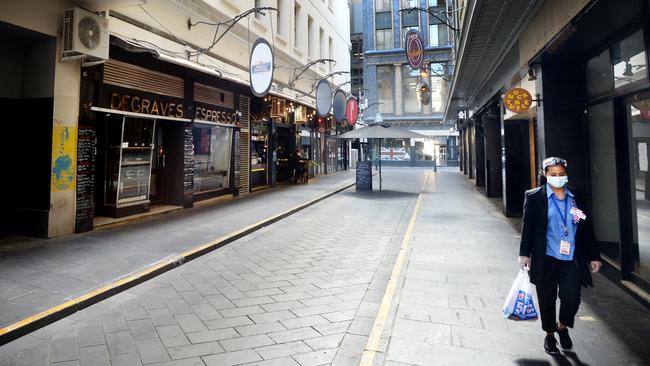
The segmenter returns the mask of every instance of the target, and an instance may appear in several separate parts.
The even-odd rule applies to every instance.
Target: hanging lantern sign
[[[430,103],[431,97],[431,93],[430,88],[427,82],[421,82],[418,87],[419,97],[420,95],[420,100],[422,105],[427,105]]]
[[[406,51],[407,57],[409,64],[412,69],[416,70],[420,69],[423,65],[424,59],[424,43],[422,35],[418,30],[412,29],[406,33],[405,38]]]
[[[346,110],[347,98],[345,92],[341,90],[337,90],[334,95],[333,102],[334,115],[336,122],[340,123],[340,122],[344,121],[346,114]]]
[[[274,64],[274,60],[273,51],[270,44],[264,38],[258,38],[254,43],[251,51],[249,75],[250,81],[250,87],[253,94],[258,97],[263,97],[267,95],[270,89],[273,80]]]
[[[345,118],[350,126],[354,125],[357,121],[358,117],[359,108],[357,100],[353,97],[349,97],[347,101],[346,106]]]
[[[526,90],[521,88],[512,88],[505,93],[503,102],[507,109],[514,113],[520,113],[528,111],[532,104],[532,97],[530,93]]]
[[[329,83],[326,80],[322,79],[317,83],[316,94],[316,106],[317,112],[320,117],[324,117],[327,116],[331,109],[332,105],[332,89]]]

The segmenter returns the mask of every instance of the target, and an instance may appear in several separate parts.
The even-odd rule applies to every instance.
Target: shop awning
[[[340,139],[376,138],[380,139],[387,138],[428,138],[428,136],[416,133],[404,128],[390,127],[390,125],[384,125],[376,124],[356,129],[334,137]]]

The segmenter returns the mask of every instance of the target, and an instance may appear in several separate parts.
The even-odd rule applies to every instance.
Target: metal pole
[[[383,138],[380,138],[379,141],[379,184],[380,192],[382,189],[382,165],[381,154],[381,150],[382,142]]]

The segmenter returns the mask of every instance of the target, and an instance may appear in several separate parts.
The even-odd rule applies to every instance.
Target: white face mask
[[[568,181],[568,176],[550,176],[546,177],[548,183],[552,186],[556,188],[562,188]]]

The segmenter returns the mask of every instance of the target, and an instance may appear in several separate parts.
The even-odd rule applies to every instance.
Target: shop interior
[[[74,167],[72,159],[60,159],[58,168],[54,171],[51,166],[52,154],[54,71],[56,62],[56,38],[5,23],[0,21],[0,47],[4,50],[0,54],[0,107],[4,138],[0,146],[0,154],[4,155],[3,170],[5,179],[1,179],[0,190],[6,194],[3,200],[4,219],[0,221],[0,236],[19,234],[42,237],[47,237],[49,216],[51,175],[55,173],[57,181],[68,181],[68,171]],[[28,172],[29,176],[21,176],[20,172]]]
[[[194,159],[194,179],[193,186],[195,199],[211,197],[221,194],[226,193],[230,187],[231,156],[233,136],[233,128],[207,123],[201,123],[195,122],[193,129]]]
[[[152,205],[170,205],[181,206],[183,202],[183,170],[184,164],[183,141],[183,123],[159,119],[137,118],[112,113],[97,113],[97,131],[98,145],[96,187],[96,216],[121,217],[149,211]]]

